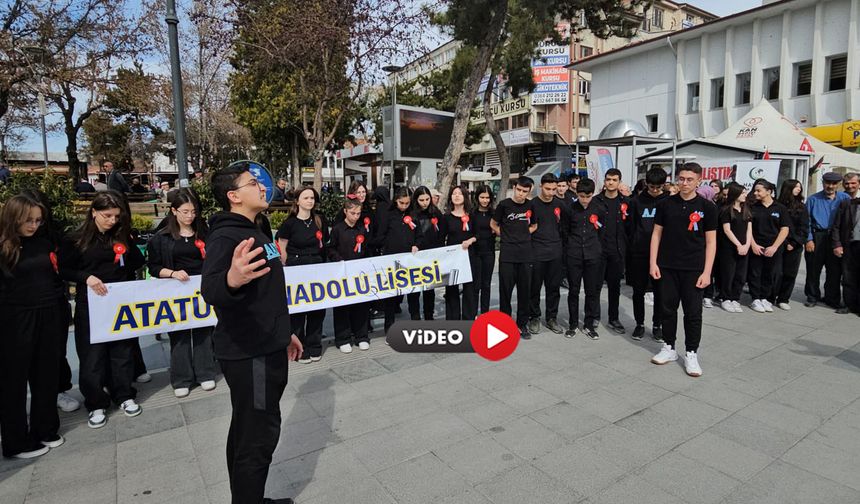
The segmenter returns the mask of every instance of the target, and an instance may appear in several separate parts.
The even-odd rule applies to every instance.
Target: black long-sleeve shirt
[[[201,275],[203,264],[203,254],[197,244],[198,239],[191,237],[174,238],[166,229],[152,237],[147,244],[148,268],[151,276],[158,279],[161,269],[181,270],[190,275]],[[205,252],[205,242],[200,238],[200,244]]]
[[[465,241],[475,237],[475,224],[469,215],[469,220],[466,224],[467,229],[464,231],[464,223],[462,218],[451,213],[444,214],[446,237],[446,245],[462,244]],[[475,244],[470,247],[470,251],[474,251]]]
[[[626,197],[618,193],[615,198],[610,198],[606,196],[605,192],[602,192],[595,196],[592,201],[597,200],[604,204],[608,212],[604,228],[603,241],[604,255],[613,256],[624,258],[626,254],[627,240],[632,219],[630,219],[630,200]]]
[[[370,236],[366,231],[363,222],[359,221],[355,226],[350,226],[343,220],[337,222],[331,230],[328,248],[328,260],[334,262],[341,261],[359,259],[369,256]]]
[[[491,227],[490,222],[494,214],[490,211],[483,212],[475,209],[470,215],[470,223],[474,228],[477,240],[473,247],[478,255],[491,255],[495,253],[496,236]]]
[[[586,261],[600,259],[602,252],[602,245],[608,213],[606,206],[599,199],[593,198],[586,209],[579,201],[574,202],[567,206],[567,225],[565,231],[567,242],[566,252],[569,258]]]
[[[445,221],[442,214],[436,211],[426,209],[415,212],[412,216],[417,224],[420,231],[420,239],[417,244],[420,250],[429,249],[443,246],[444,244],[447,231],[445,227]]]
[[[417,246],[421,239],[421,230],[411,215],[407,212],[402,212],[395,207],[386,213],[382,221],[384,226],[381,230],[378,236],[377,246],[381,249],[383,254],[390,254],[411,252],[413,246]],[[413,228],[407,224],[406,217],[412,220]]]
[[[54,244],[44,235],[38,235],[28,238],[22,238],[18,261],[10,271],[3,275],[0,290],[0,306],[11,306],[30,309],[35,308],[42,308],[56,305],[64,296],[63,284],[55,268],[57,257]]]
[[[83,251],[76,245],[74,237],[68,237],[64,240],[59,252],[59,271],[62,278],[77,283],[76,298],[78,302],[86,302],[87,296],[86,280],[91,275],[106,283],[134,280],[136,270],[140,269],[145,263],[144,256],[135,244],[116,243],[108,236],[102,234],[97,236],[93,244]],[[117,260],[116,250],[120,245],[125,248],[125,252],[122,256],[122,260]]]

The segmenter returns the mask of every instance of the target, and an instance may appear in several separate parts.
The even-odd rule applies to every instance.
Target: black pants
[[[384,305],[384,330],[386,334],[389,329],[394,323],[398,308],[402,302],[402,294],[384,299],[382,301]]]
[[[592,328],[596,326],[600,318],[600,303],[599,298],[602,285],[601,268],[601,260],[597,258],[592,260],[587,260],[577,257],[568,256],[567,260],[568,268],[568,281],[569,285],[568,296],[569,325],[572,329],[578,327],[579,315],[579,297],[580,287],[584,283],[585,296],[584,317],[584,327]]]
[[[833,254],[832,243],[829,231],[817,231],[812,234],[816,250],[812,253],[805,253],[806,269],[806,278],[804,292],[807,298],[817,301],[822,301],[833,306],[839,306],[841,302],[840,284],[842,272],[842,261]],[[820,286],[821,268],[826,268],[826,273],[824,285],[824,296],[822,297]]]
[[[3,336],[0,340],[0,380],[0,432],[3,455],[8,457],[29,450],[32,446],[57,434],[59,429],[59,418],[56,404],[60,354],[58,342],[64,332],[68,332],[66,316],[59,301],[52,307],[30,309],[13,307],[3,307],[0,321],[3,325]],[[31,394],[29,426],[27,412],[27,396],[28,384]]]
[[[635,322],[637,326],[644,326],[645,322],[645,306],[644,297],[650,284],[653,286],[654,301],[654,306],[652,318],[652,325],[655,327],[661,327],[661,307],[662,294],[659,287],[659,281],[653,280],[650,276],[650,266],[648,257],[636,256],[632,256],[630,260],[630,267],[627,272],[627,277],[633,289],[632,299]]]
[[[83,296],[78,296],[74,315],[75,329],[75,341],[80,364],[79,377],[80,390],[84,398],[85,408],[90,411],[109,408],[112,399],[116,405],[135,397],[137,392],[132,385],[135,375],[133,350],[135,339],[90,344],[90,331],[88,313],[88,304]],[[109,395],[103,389],[107,386],[109,390]]]
[[[533,263],[530,303],[530,319],[539,319],[541,316],[540,299],[540,291],[543,286],[546,290],[546,296],[545,300],[546,306],[546,321],[557,319],[560,297],[560,293],[562,262],[561,256],[557,258],[547,261],[537,261]]]
[[[135,378],[143,374],[147,373],[147,369],[142,355],[139,338],[135,338],[131,340],[133,345],[132,348],[132,354],[134,369],[134,376]]]
[[[860,241],[853,241],[844,248],[843,261],[843,292],[845,304],[849,309],[856,313],[860,313]]]
[[[446,320],[474,320],[476,316],[476,311],[474,286],[474,282],[470,282],[465,284],[449,286],[445,288]]]
[[[323,323],[325,315],[325,310],[316,310],[314,311],[306,312],[290,315],[290,320],[292,332],[298,337],[302,344],[303,348],[303,353],[302,358],[319,357],[322,355],[322,345],[321,343]]]
[[[777,282],[779,277],[782,264],[782,250],[781,248],[771,257],[767,257],[760,255],[751,254],[749,258],[749,280],[750,294],[753,300],[760,299],[765,299],[770,301],[774,301]]]
[[[782,253],[782,262],[781,269],[782,273],[777,283],[776,303],[788,303],[790,299],[794,289],[800,265],[803,255],[803,250],[802,245],[790,251],[785,248]]]
[[[70,366],[67,359],[68,333],[72,318],[71,304],[64,299],[62,309],[64,317],[64,324],[65,330],[59,339],[58,343],[60,355],[58,379],[58,393],[68,391],[72,389],[72,374]]]
[[[407,295],[407,302],[411,320],[421,320],[421,301],[423,301],[423,310],[424,320],[434,320],[435,296],[435,289],[431,289],[420,292],[411,293]]]
[[[189,330],[169,332],[171,353],[170,370],[171,384],[173,388],[188,388],[197,383],[215,380],[217,368],[214,358],[212,335],[213,327],[203,327]]]
[[[674,348],[676,340],[678,324],[677,315],[679,305],[683,307],[684,314],[683,318],[685,337],[685,351],[697,351],[700,343],[702,329],[703,289],[696,288],[696,283],[702,272],[661,268],[661,278],[660,287],[662,291],[663,329],[664,342]]]
[[[220,361],[220,367],[229,387],[232,411],[226,449],[227,466],[232,496],[231,504],[258,504],[262,502],[270,463],[280,436],[281,415],[279,403],[288,381],[288,358],[285,350],[248,359]]]
[[[532,263],[522,263],[500,262],[499,267],[499,277],[500,311],[508,315],[512,315],[512,296],[514,288],[516,286],[517,302],[516,324],[521,328],[526,327],[529,317],[529,300],[531,287],[532,267]]]
[[[474,305],[480,307],[480,313],[485,313],[489,310],[491,294],[491,282],[495,264],[495,252],[491,254],[476,255],[476,260],[472,263],[473,269]]]
[[[368,331],[369,303],[358,303],[354,304],[333,308],[333,320],[335,335],[335,342],[336,346],[353,343],[353,339],[356,344],[360,342],[369,342]]]
[[[624,258],[617,255],[608,255],[604,254],[601,259],[601,279],[606,281],[608,292],[608,321],[615,321],[619,319],[619,313],[620,291],[621,279],[624,273]]]
[[[739,301],[744,283],[746,282],[749,257],[752,253],[742,256],[738,255],[736,247],[730,248],[724,247],[719,249],[720,258],[719,267],[719,272],[721,287],[721,295],[724,300],[735,301]]]

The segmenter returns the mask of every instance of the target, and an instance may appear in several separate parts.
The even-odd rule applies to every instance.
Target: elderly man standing
[[[831,234],[834,255],[842,260],[842,280],[843,296],[845,305],[837,309],[837,313],[844,314],[852,312],[860,314],[860,173],[849,173],[844,176],[842,181],[845,192],[849,197],[840,203],[834,219]]]
[[[805,248],[805,257],[807,273],[804,291],[806,296],[805,306],[811,307],[823,300],[825,304],[835,309],[842,308],[840,283],[842,267],[840,259],[834,254],[831,236],[831,229],[840,203],[850,198],[846,193],[836,191],[842,178],[838,173],[828,172],[823,175],[823,190],[813,194],[807,198],[806,205],[810,220],[809,231]],[[820,287],[821,269],[826,267],[826,274],[823,298]]]

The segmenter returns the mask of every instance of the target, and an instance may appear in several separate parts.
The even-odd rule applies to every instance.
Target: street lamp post
[[[397,133],[395,127],[397,123],[396,116],[395,117],[397,100],[396,96],[397,90],[397,73],[403,69],[403,66],[393,65],[389,65],[382,68],[382,70],[390,74],[393,82],[392,89],[392,133],[391,138],[392,144],[390,152],[391,154],[391,170],[389,186],[390,184],[390,198],[393,202],[394,194],[395,163],[396,159],[396,137]]]
[[[188,187],[188,174],[185,129],[184,103],[180,65],[178,37],[178,18],[176,13],[175,0],[167,0],[167,10],[165,20],[168,26],[169,54],[170,58],[172,89],[174,109],[174,123],[176,150],[176,159],[181,187]]]

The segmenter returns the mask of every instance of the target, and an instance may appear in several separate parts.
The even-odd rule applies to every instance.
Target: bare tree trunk
[[[501,166],[500,175],[500,187],[498,199],[501,200],[506,198],[509,184],[510,174],[510,159],[504,142],[495,122],[490,105],[490,98],[496,82],[496,77],[493,73],[488,80],[487,87],[484,93],[483,112],[487,129],[493,140],[498,154]]]
[[[322,153],[316,152],[314,155],[314,174],[313,183],[314,189],[320,192],[322,188],[322,175],[324,156]]]
[[[292,187],[295,189],[301,186],[301,169],[299,155],[299,136],[297,132],[293,132],[293,139],[291,147],[291,153],[293,169],[292,172]]]
[[[447,195],[455,175],[460,156],[464,147],[465,136],[470,119],[472,108],[481,82],[486,72],[494,52],[500,41],[507,13],[507,0],[497,0],[496,7],[484,38],[478,47],[477,56],[464,88],[457,101],[452,135],[441,164],[437,171],[437,178],[436,187],[442,194],[440,205],[445,205],[447,201]]]

